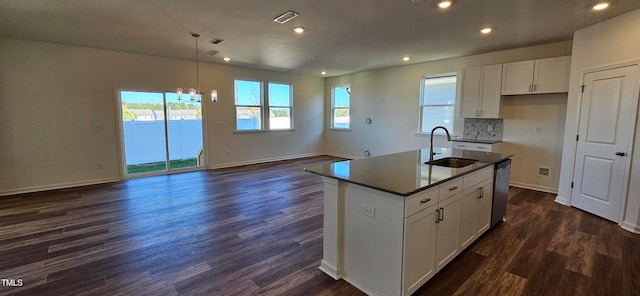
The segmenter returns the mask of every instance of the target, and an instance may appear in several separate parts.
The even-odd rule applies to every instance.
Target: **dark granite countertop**
[[[491,165],[511,157],[513,155],[505,154],[446,148],[434,148],[434,152],[439,153],[434,156],[435,160],[448,157],[458,157],[479,160],[475,163],[461,168],[451,168],[424,164],[429,159],[429,149],[423,149],[361,159],[336,162],[324,165],[305,168],[305,171],[323,176],[340,180],[402,196],[408,196],[444,182]]]
[[[465,138],[461,138],[459,139],[454,139],[451,141],[460,142],[469,142],[474,143],[493,144],[502,142],[502,140],[495,140],[481,139]]]

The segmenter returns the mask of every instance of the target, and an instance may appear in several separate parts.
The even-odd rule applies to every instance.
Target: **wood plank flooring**
[[[319,176],[301,171],[305,167],[340,160],[332,157],[315,157],[225,169],[143,178],[108,184],[12,196],[0,198],[0,278],[22,280],[22,287],[0,286],[0,295],[364,295],[345,281],[335,281],[318,270],[322,252],[322,182]],[[491,230],[418,291],[415,295],[640,295],[640,236],[622,230],[615,224],[576,209],[553,203],[554,195],[511,187],[506,222]]]

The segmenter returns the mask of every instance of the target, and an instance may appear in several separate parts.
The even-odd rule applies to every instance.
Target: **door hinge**
[[[583,94],[585,87],[584,83],[583,85],[579,86],[581,89],[581,91]]]
[[[579,135],[580,134],[576,135],[576,140],[578,143],[579,139]]]
[[[573,183],[572,181],[570,186],[572,190],[574,187],[574,182]]]

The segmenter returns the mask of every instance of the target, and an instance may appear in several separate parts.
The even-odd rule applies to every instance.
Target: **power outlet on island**
[[[373,218],[375,218],[375,207],[370,206],[365,204],[361,204],[361,213],[366,216]]]

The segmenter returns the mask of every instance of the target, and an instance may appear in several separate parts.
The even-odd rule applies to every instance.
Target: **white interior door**
[[[628,179],[632,136],[634,129],[636,101],[638,97],[637,82],[637,66],[629,66],[584,74],[584,89],[580,113],[579,136],[576,155],[576,164],[574,174],[574,188],[572,194],[571,205],[610,220],[618,222],[625,187]]]

